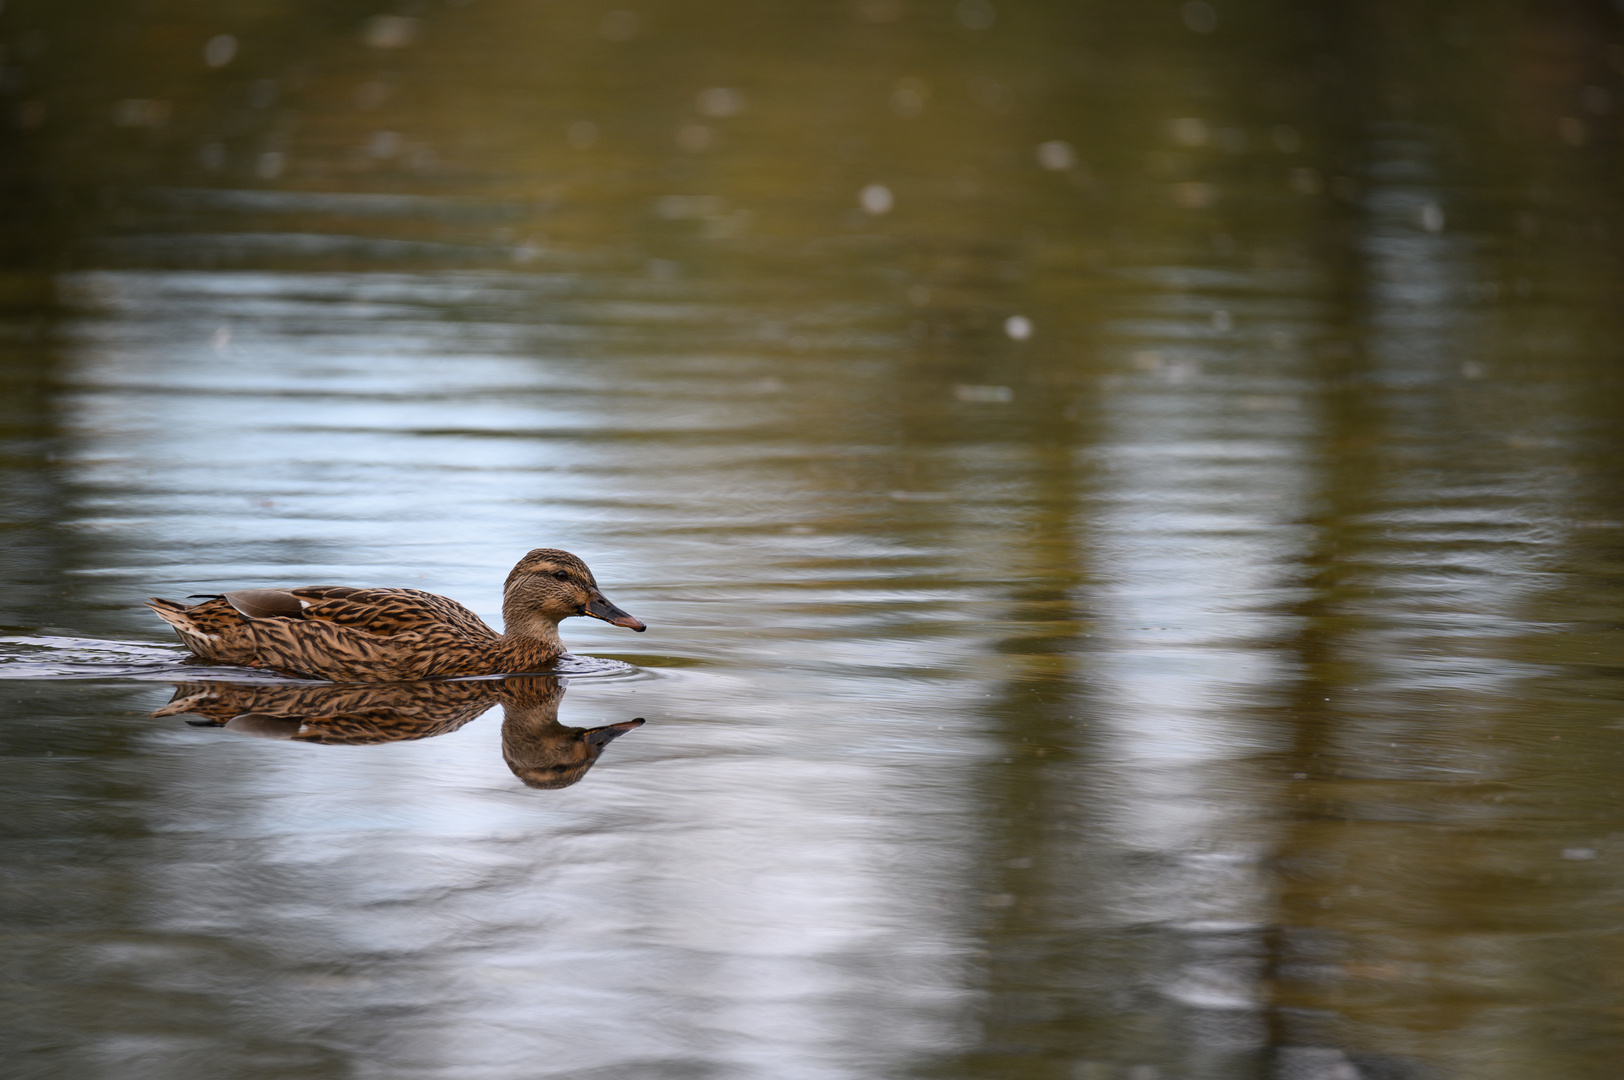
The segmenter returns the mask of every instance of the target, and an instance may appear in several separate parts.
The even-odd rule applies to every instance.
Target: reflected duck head
[[[595,763],[605,747],[614,739],[643,725],[643,718],[587,729],[570,727],[553,722],[549,725],[536,725],[520,717],[516,721],[513,708],[509,706],[503,729],[503,746],[504,758],[513,774],[527,786],[539,789],[559,789],[576,784]]]
[[[505,679],[501,695],[504,707],[502,738],[504,760],[514,775],[530,788],[559,789],[579,782],[612,740],[645,724],[643,718],[587,729],[562,725],[556,720],[563,689],[556,678],[541,682],[526,678]]]

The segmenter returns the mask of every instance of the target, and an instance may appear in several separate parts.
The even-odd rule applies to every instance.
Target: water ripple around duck
[[[206,680],[241,682],[266,682],[315,681],[245,667],[192,663],[183,648],[142,642],[42,635],[0,637],[0,679],[31,680],[114,679],[147,681]],[[646,675],[636,664],[613,658],[566,653],[545,673],[565,676],[573,682],[631,679]]]

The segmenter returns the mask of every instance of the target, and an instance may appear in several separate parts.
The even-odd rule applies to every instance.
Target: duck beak
[[[641,633],[647,628],[642,621],[620,609],[604,597],[601,593],[594,591],[585,609],[585,614],[606,621],[613,625],[625,627]]]

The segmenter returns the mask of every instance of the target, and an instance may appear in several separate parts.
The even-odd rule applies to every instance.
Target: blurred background
[[[0,1001],[0,1071],[9,1078],[1019,1078],[1023,1080],[1611,1080],[1624,1056],[1624,784],[1624,266],[1624,9],[1606,0],[800,0],[431,0],[5,1],[0,11],[0,574]],[[507,770],[495,715],[430,739],[351,747],[256,740],[148,715],[169,700],[180,654],[140,600],[246,585],[401,584],[452,595],[495,620],[505,572],[533,546],[570,548],[649,633],[566,623],[578,668],[557,715],[577,728],[645,718],[575,787],[532,791]]]

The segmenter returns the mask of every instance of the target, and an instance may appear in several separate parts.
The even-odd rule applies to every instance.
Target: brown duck
[[[453,732],[499,703],[505,708],[502,732],[503,754],[511,771],[530,788],[556,789],[574,784],[591,768],[610,741],[644,724],[641,718],[589,729],[564,726],[556,719],[565,688],[560,678],[532,675],[493,679],[345,685],[298,683],[198,682],[177,684],[172,701],[151,714],[158,718],[191,712],[205,719],[187,723],[220,727],[247,736],[325,744],[366,745],[428,738]]]
[[[146,604],[175,629],[186,648],[202,659],[342,682],[387,682],[535,671],[564,653],[557,625],[564,618],[585,614],[641,633],[646,625],[605,599],[588,567],[576,556],[558,549],[535,549],[522,558],[505,581],[503,606],[504,632],[498,633],[465,606],[442,596],[412,589],[328,586],[233,590],[190,606],[154,597]]]

